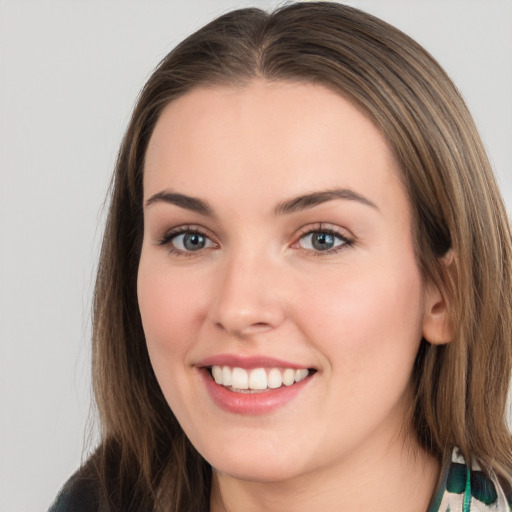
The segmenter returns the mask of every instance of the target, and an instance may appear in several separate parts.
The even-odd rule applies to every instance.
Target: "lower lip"
[[[207,369],[202,369],[200,372],[209,394],[215,404],[224,410],[234,414],[249,415],[261,415],[270,413],[287,404],[306,388],[313,376],[312,374],[303,380],[290,386],[283,386],[279,388],[251,393],[239,393],[228,390],[227,388],[216,383]]]

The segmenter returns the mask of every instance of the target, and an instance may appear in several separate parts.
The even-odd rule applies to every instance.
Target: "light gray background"
[[[83,452],[90,397],[89,363],[90,297],[103,220],[102,205],[121,136],[137,94],[153,67],[180,39],[216,15],[241,5],[276,6],[278,1],[202,0],[88,0],[0,0],[0,512],[45,511],[63,482],[79,465]],[[437,57],[461,89],[475,117],[494,164],[509,208],[512,204],[512,0],[363,0],[348,2],[380,16],[413,36]]]

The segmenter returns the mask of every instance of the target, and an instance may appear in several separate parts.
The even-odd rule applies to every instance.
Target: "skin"
[[[439,462],[419,447],[408,426],[411,400],[411,370],[422,335],[434,343],[445,337],[445,307],[438,289],[424,282],[414,254],[410,205],[400,178],[399,166],[383,135],[365,115],[343,97],[317,84],[271,83],[260,80],[241,87],[197,88],[165,107],[149,142],[144,169],[144,236],[138,276],[139,304],[150,357],[163,394],[190,440],[213,468],[211,511],[312,510],[367,510],[425,512],[439,476]],[[204,358],[223,353],[274,357],[318,370],[295,398],[271,413],[257,416],[234,414],[217,407],[207,392],[197,367]],[[368,201],[337,198],[297,211],[276,213],[276,206],[301,195],[346,188]],[[205,248],[184,253],[180,238],[165,238],[173,228],[200,230],[208,238]],[[170,191],[206,201],[212,211],[211,216],[152,196]],[[334,230],[339,251],[329,252],[315,249],[307,232]]]

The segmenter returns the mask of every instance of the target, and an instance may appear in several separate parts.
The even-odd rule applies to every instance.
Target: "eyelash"
[[[333,226],[319,223],[317,225],[304,227],[299,234],[297,238],[297,241],[292,244],[292,247],[298,244],[302,239],[308,235],[319,234],[325,234],[330,235],[342,241],[342,243],[330,249],[322,251],[318,250],[304,249],[311,255],[317,257],[335,254],[347,249],[353,245],[355,241],[353,238],[348,236],[345,231]]]
[[[183,251],[174,246],[172,242],[179,236],[185,234],[196,234],[201,236],[210,241],[216,246],[219,245],[212,241],[211,237],[208,235],[201,229],[195,226],[181,226],[165,233],[158,242],[158,245],[162,246],[166,246],[170,254],[174,254],[179,256],[190,257],[194,256],[198,253],[202,252],[202,250],[194,251]]]
[[[319,224],[302,228],[297,237],[296,241],[290,247],[298,246],[299,242],[306,236],[316,234],[326,234],[332,236],[343,242],[331,249],[321,251],[321,250],[304,249],[309,254],[315,256],[324,256],[338,253],[347,249],[354,244],[354,239],[348,236],[338,228],[320,223]],[[195,256],[195,253],[203,252],[204,248],[194,251],[184,251],[175,247],[172,242],[179,236],[185,234],[196,234],[205,238],[218,247],[218,244],[212,240],[210,236],[206,234],[204,230],[195,226],[183,226],[173,229],[165,233],[158,241],[158,245],[167,247],[170,254],[187,257]]]

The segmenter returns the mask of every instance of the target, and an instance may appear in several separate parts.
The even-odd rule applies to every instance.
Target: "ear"
[[[447,344],[454,338],[454,331],[451,318],[445,298],[439,289],[434,283],[431,282],[426,284],[425,292],[424,305],[423,328],[422,333],[424,338],[430,343],[434,345]],[[441,264],[449,266],[452,262],[453,258],[453,254],[449,254],[442,259]]]

